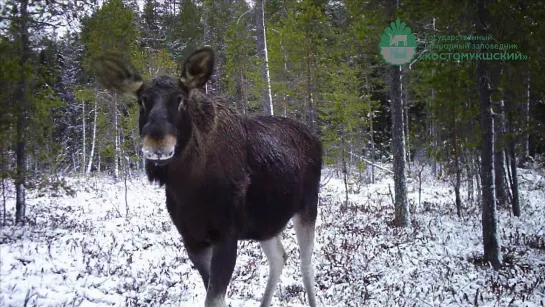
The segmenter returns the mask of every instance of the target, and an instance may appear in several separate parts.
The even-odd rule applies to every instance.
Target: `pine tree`
[[[491,263],[495,269],[501,268],[502,262],[502,256],[497,228],[498,226],[496,207],[496,195],[494,185],[494,158],[493,154],[494,146],[494,122],[492,114],[492,109],[489,84],[489,76],[485,62],[481,59],[477,59],[477,82],[479,91],[480,111],[480,121],[482,137],[481,152],[482,221],[483,231],[484,258]],[[477,35],[487,36],[488,24],[488,0],[478,0],[477,5],[476,27]]]

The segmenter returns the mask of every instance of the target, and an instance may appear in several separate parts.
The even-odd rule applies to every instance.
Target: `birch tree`
[[[255,5],[256,36],[257,54],[259,59],[262,78],[264,84],[264,88],[262,96],[263,101],[262,101],[264,113],[268,115],[273,115],[274,111],[273,108],[271,88],[271,82],[269,72],[269,64],[267,48],[267,42],[265,26],[264,11],[264,0],[256,0]]]
[[[93,119],[93,123],[91,147],[89,155],[89,160],[86,169],[86,174],[90,174],[92,167],[93,162],[93,158],[95,154],[96,135],[97,129],[97,115],[98,117],[97,104],[98,104],[97,99],[94,100]]]

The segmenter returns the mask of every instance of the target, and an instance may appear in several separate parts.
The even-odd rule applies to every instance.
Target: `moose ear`
[[[137,92],[143,84],[143,81],[139,73],[128,64],[121,55],[113,53],[107,53],[93,59],[91,65],[92,69],[95,73],[97,77],[97,82],[106,89],[129,95],[137,98]]]
[[[204,47],[192,53],[183,64],[182,71],[180,79],[181,85],[185,87],[189,90],[195,88],[199,88],[203,87],[210,78],[212,74],[214,65],[214,51],[209,47]]]

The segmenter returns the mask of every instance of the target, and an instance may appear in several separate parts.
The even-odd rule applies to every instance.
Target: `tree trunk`
[[[482,137],[481,150],[481,160],[482,226],[484,254],[484,259],[490,262],[496,271],[502,267],[502,257],[497,226],[496,197],[494,185],[494,120],[492,115],[488,73],[483,60],[477,59],[476,65],[477,73],[477,85],[479,94],[480,110],[480,121]],[[477,35],[487,35],[487,31],[488,23],[487,18],[488,13],[487,0],[478,0],[476,21]]]
[[[513,99],[510,89],[504,89],[504,98],[508,108],[507,114],[508,116],[509,140],[508,144],[509,158],[511,173],[511,181],[510,183],[512,195],[512,211],[514,216],[520,217],[521,213],[518,182],[517,172],[516,151],[516,147],[514,123],[513,113],[514,113]]]
[[[466,167],[467,177],[468,185],[467,183],[468,197],[468,203],[474,203],[474,191],[479,191],[479,183],[475,166],[476,157],[478,156],[474,150],[467,149],[464,154],[465,159],[464,163]],[[473,108],[472,91],[467,84],[466,89],[467,99],[466,108]],[[470,131],[475,131],[475,121],[472,119],[470,119],[468,129]],[[476,181],[477,189],[474,189],[474,184]]]
[[[406,176],[406,154],[405,145],[404,120],[404,108],[402,96],[402,81],[401,66],[392,65],[390,68],[390,96],[391,110],[392,132],[392,138],[391,145],[393,157],[394,185],[395,198],[394,203],[395,210],[394,225],[401,227],[410,227],[410,213],[407,195]],[[393,2],[389,7],[390,11],[388,15],[392,17],[396,15],[396,11],[400,5],[400,0],[398,0],[394,6]]]
[[[506,140],[506,144],[504,154],[506,158],[506,164],[507,162],[506,171],[507,189],[508,189],[507,193],[508,195],[508,199],[509,201],[512,200],[512,196],[510,193],[512,186],[512,181],[513,183],[510,166],[510,160],[509,141]]]
[[[476,185],[476,192],[477,190],[480,195],[481,187],[481,179],[480,175],[481,169],[481,163],[480,156],[479,154],[475,154],[473,158],[473,166],[474,174]],[[482,198],[478,197],[478,204],[481,205],[481,199]]]
[[[91,150],[89,156],[89,161],[86,172],[88,175],[91,171],[94,154],[96,141],[97,120],[97,99],[95,99],[94,109],[94,113],[93,128],[92,139]]]
[[[431,154],[430,154],[432,161],[432,171],[434,178],[437,178],[438,174],[438,167],[437,163],[436,154],[435,152],[437,147],[438,141],[437,136],[438,136],[436,132],[437,130],[435,122],[435,116],[434,111],[430,111],[428,115],[430,120],[429,131],[429,136],[431,140],[430,149],[431,147]],[[433,87],[431,90],[431,99],[429,103],[431,110],[431,104],[432,106],[434,99],[435,101],[435,92]]]
[[[529,129],[530,115],[531,93],[531,79],[529,76],[527,79],[527,98],[523,107],[523,156],[526,157],[530,155],[529,144],[529,134],[530,136]]]
[[[256,30],[257,42],[256,40],[257,50],[257,54],[261,61],[261,67],[262,79],[265,84],[265,90],[263,90],[263,107],[265,115],[274,115],[272,100],[271,86],[269,73],[268,60],[267,44],[265,27],[264,14],[264,7],[263,0],[255,0],[255,10]]]
[[[517,173],[516,154],[514,142],[512,141],[510,145],[510,164],[512,176],[511,188],[512,190],[512,211],[514,216],[520,217],[521,215],[520,200],[519,195],[518,180]]]
[[[117,93],[113,95],[114,104],[113,108],[114,124],[114,178],[116,181],[119,177],[119,130],[118,125],[117,104],[117,98],[118,100]]]
[[[370,133],[371,151],[371,155],[370,159],[372,163],[371,166],[371,183],[375,183],[375,165],[374,167],[375,159],[375,144],[374,140],[373,115],[373,111],[371,111],[370,114]]]
[[[406,176],[406,160],[403,117],[403,102],[401,98],[402,93],[401,84],[401,67],[397,66],[390,67],[391,82],[390,97],[391,105],[392,137],[393,166],[394,170],[395,212],[394,225],[401,227],[408,227],[410,224],[410,215],[407,197]]]
[[[474,179],[473,170],[471,166],[472,165],[471,161],[473,161],[472,152],[468,151],[465,154],[465,160],[464,162],[467,175],[467,203],[473,203],[474,199],[473,195],[474,189]]]
[[[73,151],[70,154],[70,156],[72,160],[72,170],[73,172],[77,172],[78,170],[78,163],[79,159],[77,157],[77,153]]]
[[[341,148],[341,158],[343,179],[345,190],[345,201],[344,208],[348,210],[348,193],[349,195],[348,186],[348,170],[346,160],[346,151],[345,146],[344,135],[345,131],[344,126],[340,132]]]
[[[507,195],[505,162],[504,147],[504,122],[503,118],[505,113],[504,112],[504,101],[501,99],[499,112],[496,113],[500,116],[494,116],[495,136],[495,144],[494,158],[495,180],[495,188],[497,200],[497,205],[501,207],[505,206],[507,203]]]
[[[85,106],[85,102],[86,101],[82,100],[82,140],[83,138],[82,145],[82,157],[83,159],[81,168],[81,172],[85,175],[86,159],[86,121]]]
[[[309,51],[307,54],[307,88],[308,110],[308,121],[312,131],[316,132],[315,122],[314,105],[313,89],[312,66],[312,55]]]
[[[240,107],[242,111],[243,114],[246,115],[248,114],[248,99],[244,83],[244,78],[243,73],[241,70],[239,73],[238,83],[237,85],[240,95]]]
[[[431,89],[431,98],[428,102],[428,110],[432,110],[428,112],[429,126],[429,137],[431,140],[430,149],[431,147],[432,168],[432,171],[434,178],[437,178],[437,162],[435,158],[435,150],[437,142],[437,138],[435,134],[435,121],[434,119],[435,115],[433,110],[431,107],[434,102],[435,98],[435,92],[433,86]],[[436,29],[436,20],[434,17],[432,20],[432,28],[434,32]],[[432,76],[434,75],[434,71],[432,71]]]
[[[405,86],[403,86],[403,82],[401,83],[403,94],[404,92],[404,100],[402,99],[404,107],[403,108],[403,113],[404,121],[403,119],[404,128],[403,126],[406,146],[406,160],[408,164],[407,166],[409,167],[409,172],[411,171],[410,166],[411,168],[410,160],[411,162],[410,155],[411,157],[410,151],[410,147],[409,124],[409,108],[408,103],[409,105],[408,87],[409,81],[407,80],[405,82]],[[402,76],[402,80],[403,79],[408,79],[408,76]]]
[[[453,119],[453,145],[454,149],[455,171],[455,188],[454,186],[455,194],[455,199],[457,214],[460,219],[462,216],[462,209],[460,189],[461,185],[461,174],[462,172],[460,162],[460,153],[458,137],[457,124],[456,116],[454,114]]]
[[[16,176],[15,180],[16,192],[16,205],[15,222],[24,224],[24,220],[26,212],[26,200],[25,193],[26,171],[26,131],[28,124],[28,101],[26,96],[27,88],[27,83],[25,71],[25,67],[30,56],[29,36],[28,25],[29,14],[28,9],[28,0],[20,0],[20,18],[18,23],[20,40],[20,57],[19,61],[20,67],[20,80],[18,88],[19,109],[16,126],[17,137],[16,144]]]
[[[0,148],[0,160],[2,163],[0,167],[1,172],[0,175],[1,182],[2,188],[3,211],[2,220],[3,220],[2,225],[4,225],[5,226],[7,222],[6,193],[5,179],[7,167],[4,163],[5,159],[4,154],[5,156],[5,153],[4,148]]]

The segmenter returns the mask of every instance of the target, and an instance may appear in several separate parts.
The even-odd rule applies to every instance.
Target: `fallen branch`
[[[394,172],[390,170],[376,164],[360,156],[356,155],[351,152],[348,153],[352,155],[354,155],[353,156],[362,160],[378,168],[388,172],[394,174]]]

